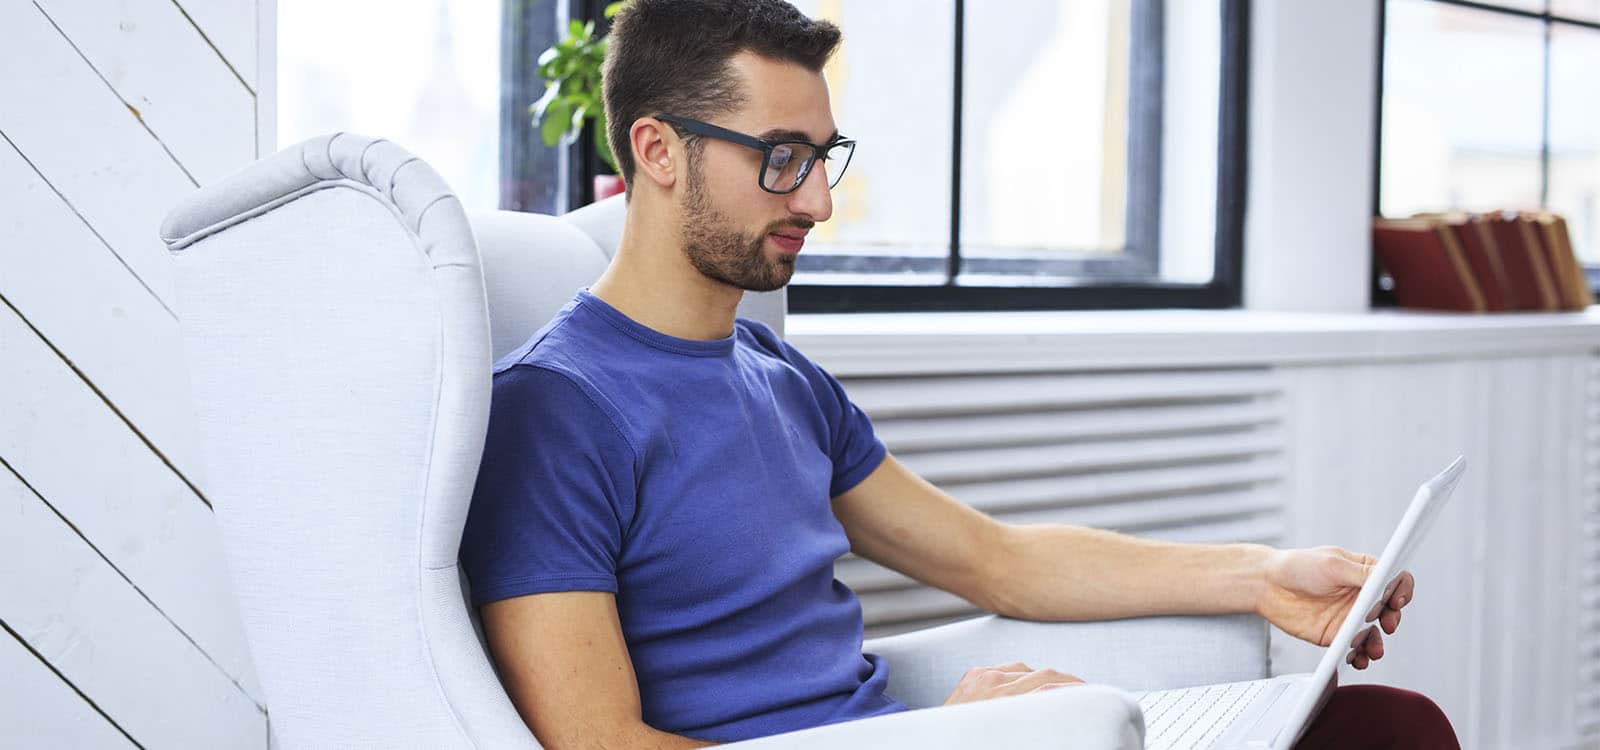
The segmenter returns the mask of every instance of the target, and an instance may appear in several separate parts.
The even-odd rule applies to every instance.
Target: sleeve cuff
[[[830,489],[830,497],[837,497],[853,488],[878,468],[888,453],[883,442],[874,436],[872,449],[865,457],[852,468],[841,473],[836,473]]]
[[[471,584],[471,599],[475,607],[501,600],[531,594],[573,591],[602,591],[617,594],[617,585],[614,578],[602,575],[576,575],[572,576],[538,576],[488,582],[483,585]]]

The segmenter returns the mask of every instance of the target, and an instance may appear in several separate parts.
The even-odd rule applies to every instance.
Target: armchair
[[[495,211],[469,215],[429,166],[388,141],[340,132],[293,145],[196,192],[168,215],[160,228],[175,265],[180,316],[206,476],[246,632],[268,703],[271,732],[278,747],[538,748],[494,673],[455,558],[484,440],[493,357],[517,346],[604,268],[620,234],[624,205],[619,197],[561,217]],[[1047,624],[988,617],[866,642],[891,662],[890,694],[916,710],[937,706],[967,667],[1018,660],[1077,673],[1097,685],[877,717],[736,743],[746,747],[951,747],[976,746],[1139,748],[1143,718],[1126,689],[1142,689],[1265,676],[1267,632],[1259,617],[1146,618],[1094,624]],[[783,294],[748,295],[740,311],[782,330]]]

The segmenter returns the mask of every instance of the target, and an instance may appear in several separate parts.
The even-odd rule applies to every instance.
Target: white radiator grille
[[[1072,523],[1179,541],[1278,541],[1283,534],[1284,416],[1280,381],[1266,368],[842,379],[849,396],[871,416],[879,436],[906,466],[963,502],[1012,523]],[[969,602],[849,554],[837,562],[836,575],[860,595],[869,638],[980,614]]]
[[[1587,370],[1585,421],[1582,537],[1578,542],[1580,579],[1578,600],[1580,633],[1578,639],[1579,653],[1575,655],[1579,665],[1576,716],[1578,733],[1586,736],[1600,731],[1600,612],[1600,358],[1590,358]]]

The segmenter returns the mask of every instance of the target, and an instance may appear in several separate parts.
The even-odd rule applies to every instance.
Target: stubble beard
[[[705,188],[703,171],[700,164],[693,164],[688,172],[682,230],[687,258],[699,272],[710,278],[747,291],[766,292],[777,290],[788,284],[794,274],[794,259],[782,257],[769,263],[764,254],[765,232],[752,241],[742,236],[727,218],[711,204]]]

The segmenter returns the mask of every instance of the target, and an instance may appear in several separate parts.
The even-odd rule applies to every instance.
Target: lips
[[[768,237],[784,251],[797,254],[801,249],[804,243],[806,232],[802,231],[771,232]]]

